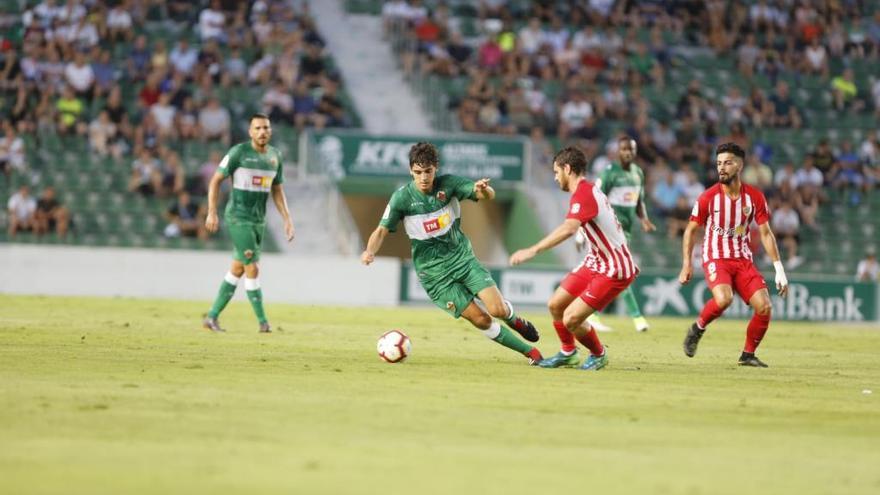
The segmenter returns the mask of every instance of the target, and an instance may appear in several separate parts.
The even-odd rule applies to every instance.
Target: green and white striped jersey
[[[232,146],[219,164],[218,170],[226,177],[232,176],[232,191],[225,212],[225,220],[237,223],[265,224],[266,202],[273,185],[283,183],[282,155],[275,147],[267,145],[265,153],[258,153],[249,141]]]
[[[413,260],[416,270],[424,277],[431,279],[442,277],[456,267],[474,259],[471,243],[461,230],[461,210],[460,201],[467,199],[477,200],[474,191],[474,182],[468,179],[452,175],[443,175],[435,178],[434,186],[430,194],[424,194],[411,182],[394,192],[379,223],[393,233],[398,225],[402,220],[411,243]]]
[[[618,162],[614,162],[600,173],[596,182],[608,198],[623,229],[627,234],[631,234],[633,227],[637,222],[637,205],[640,198],[643,203],[645,199],[645,193],[644,186],[645,178],[643,170],[635,163],[630,164],[629,170],[625,170]]]

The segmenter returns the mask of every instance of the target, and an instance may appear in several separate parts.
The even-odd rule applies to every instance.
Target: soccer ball
[[[378,339],[377,350],[380,359],[389,363],[396,363],[404,361],[409,355],[412,347],[411,342],[408,336],[399,330],[392,330],[385,333]]]

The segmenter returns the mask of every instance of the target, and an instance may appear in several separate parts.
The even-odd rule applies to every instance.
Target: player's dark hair
[[[258,119],[263,119],[270,120],[268,115],[264,113],[260,112],[256,112],[251,115],[249,119],[249,125],[253,120]]]
[[[583,152],[579,149],[572,146],[561,149],[554,157],[554,163],[561,167],[566,164],[570,165],[572,171],[577,175],[581,175],[586,171],[587,165],[587,159]]]
[[[411,169],[415,164],[419,164],[423,166],[428,165],[435,166],[435,167],[439,166],[439,153],[437,149],[433,144],[426,142],[418,142],[412,146],[409,152],[409,165]]]
[[[731,153],[733,154],[742,160],[745,160],[745,150],[737,144],[732,142],[728,142],[720,145],[716,148],[716,155],[723,153]]]
[[[618,143],[625,141],[630,142],[635,142],[635,139],[632,137],[628,135],[624,134],[618,138]]]

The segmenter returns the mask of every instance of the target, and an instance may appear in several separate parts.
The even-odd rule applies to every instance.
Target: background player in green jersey
[[[270,194],[276,207],[283,218],[286,237],[289,243],[294,237],[294,229],[283,188],[283,172],[281,152],[268,144],[272,131],[268,115],[257,113],[250,118],[249,132],[250,140],[233,146],[222,160],[209,185],[206,227],[209,232],[217,232],[219,225],[217,202],[221,182],[228,177],[232,177],[232,189],[225,211],[225,221],[234,245],[234,258],[230,269],[224,278],[217,296],[203,322],[204,327],[216,332],[225,331],[219,326],[218,317],[233,295],[242,274],[246,275],[245,286],[248,298],[259,322],[259,332],[271,332],[262,304],[262,293],[259,281],[259,261],[265,226],[266,202]]]
[[[651,232],[657,229],[649,219],[645,202],[645,176],[643,170],[635,162],[637,151],[636,141],[628,136],[621,136],[618,141],[618,162],[614,162],[601,172],[596,182],[604,194],[608,197],[626,237],[627,243],[632,246],[631,240],[633,228],[638,221],[645,232]],[[642,314],[631,285],[620,294],[626,305],[627,312],[633,320],[636,330],[640,332],[647,331],[650,326]],[[599,329],[611,330],[600,322],[597,312],[589,320],[591,324]],[[578,245],[582,246],[585,238],[578,235]]]
[[[421,142],[414,145],[409,152],[409,164],[413,181],[394,192],[377,227],[370,237],[361,258],[363,264],[370,265],[388,233],[396,231],[398,224],[402,221],[412,246],[413,263],[421,284],[435,304],[455,318],[464,317],[480,330],[487,338],[524,355],[534,364],[541,360],[541,354],[536,348],[523,342],[507,328],[500,325],[493,317],[500,319],[530,342],[536,342],[540,335],[531,323],[515,314],[512,305],[503,298],[490,274],[475,257],[470,241],[460,230],[461,200],[494,199],[495,193],[487,177],[476,181],[452,175],[436,175],[440,157],[435,146],[429,143]],[[481,301],[482,305],[475,303],[475,297]]]

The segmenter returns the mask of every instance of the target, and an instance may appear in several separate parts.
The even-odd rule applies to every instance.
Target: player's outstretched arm
[[[510,264],[514,266],[525,262],[531,259],[541,252],[552,248],[569,238],[577,232],[581,225],[579,220],[568,218],[549,234],[537,243],[530,247],[519,250],[512,254],[509,260]]]
[[[285,193],[282,184],[274,184],[272,187],[272,195],[273,201],[278,211],[281,215],[284,221],[285,232],[287,241],[291,242],[295,235],[295,231],[289,211]]]
[[[682,244],[683,248],[682,257],[682,268],[679,277],[679,282],[682,284],[687,284],[690,280],[692,276],[692,253],[695,240],[696,229],[700,226],[697,222],[690,220],[684,232]]]
[[[656,230],[656,226],[649,220],[646,204],[643,200],[642,196],[640,196],[638,202],[636,211],[637,215],[640,219],[642,227],[644,232],[652,232]]]
[[[220,183],[226,178],[222,173],[218,171],[211,178],[208,189],[208,203],[206,221],[206,228],[209,232],[213,233],[217,231],[219,227],[219,220],[217,210],[217,205],[220,187]]]
[[[778,292],[780,296],[785,297],[788,292],[788,283],[784,268],[779,256],[778,248],[775,236],[770,227],[769,221],[759,225],[759,232],[762,244],[766,252],[772,261],[775,271],[775,281]]]
[[[386,227],[380,226],[373,231],[368,240],[366,249],[363,252],[361,256],[361,261],[365,266],[370,264],[375,260],[375,255],[381,247],[389,231]]]
[[[485,199],[490,200],[494,199],[495,195],[495,191],[489,184],[491,178],[482,178],[474,183],[474,189],[475,197],[479,200]]]

